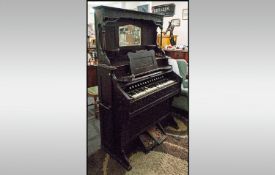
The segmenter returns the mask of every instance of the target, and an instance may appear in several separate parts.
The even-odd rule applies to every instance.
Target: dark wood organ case
[[[94,7],[95,14],[96,43],[98,58],[97,74],[98,78],[100,109],[101,147],[120,163],[127,170],[131,169],[129,161],[126,155],[126,149],[129,143],[147,129],[169,115],[172,98],[180,93],[180,84],[181,78],[172,71],[172,67],[168,63],[168,59],[162,49],[156,44],[157,34],[157,27],[162,31],[163,19],[162,15],[153,14],[102,6]]]

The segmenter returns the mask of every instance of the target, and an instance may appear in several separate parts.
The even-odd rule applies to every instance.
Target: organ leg
[[[119,156],[119,161],[122,166],[129,171],[129,170],[133,169],[132,168],[126,155],[124,151],[125,150],[122,150]]]
[[[157,125],[164,134],[166,135],[166,133],[164,129],[161,124],[162,123],[157,123]]]
[[[170,121],[169,119],[169,124],[176,129],[179,129],[179,127],[177,123],[176,122],[173,117],[169,117]]]
[[[129,160],[126,155],[124,150],[122,149],[123,150],[119,151],[119,153],[113,153],[109,151],[103,147],[102,147],[112,158],[119,162],[121,166],[125,168],[125,169],[129,171],[130,169],[131,171],[132,167],[129,162]]]

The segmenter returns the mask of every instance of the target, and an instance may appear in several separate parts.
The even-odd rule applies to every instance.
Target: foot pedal
[[[157,145],[157,143],[150,135],[149,136],[147,132],[142,133],[144,134],[139,135],[139,138],[145,150],[145,153],[147,153]]]
[[[158,126],[154,126],[150,128],[147,130],[147,131],[150,136],[159,144],[161,144],[166,138],[167,137],[162,128],[156,127]]]
[[[145,150],[145,153],[147,153],[151,150],[156,146],[162,143],[167,137],[165,132],[161,125],[158,123],[157,125],[150,128],[146,131],[140,135],[139,134],[139,138]]]

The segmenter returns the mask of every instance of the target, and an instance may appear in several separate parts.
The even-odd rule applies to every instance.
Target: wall
[[[137,6],[147,4],[149,4],[149,12],[151,12],[151,7],[154,6],[171,3],[174,3],[176,7],[175,11],[175,15],[172,17],[164,17],[164,21],[163,30],[165,31],[167,28],[171,19],[179,18],[181,22],[181,24],[179,27],[175,27],[174,30],[174,35],[178,35],[177,44],[181,44],[189,46],[188,45],[188,20],[182,20],[182,10],[184,9],[188,9],[188,2],[172,1],[167,2],[163,1],[153,1],[149,2],[143,1],[139,2],[135,1],[131,2],[124,2],[126,1],[122,2],[122,8],[129,9],[134,10],[132,9],[137,9]]]
[[[188,20],[182,20],[182,9],[188,9],[188,2],[174,1],[165,2],[161,1],[153,1],[152,4],[152,6],[156,6],[158,5],[174,3],[176,7],[175,11],[175,15],[172,17],[164,17],[164,21],[163,30],[164,32],[166,30],[169,24],[169,21],[172,19],[179,18],[180,20],[180,26],[174,28],[174,35],[178,35],[177,41],[177,45],[182,44],[188,46]]]

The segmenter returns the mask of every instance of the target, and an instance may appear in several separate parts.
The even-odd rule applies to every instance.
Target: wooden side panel
[[[105,39],[106,45],[106,50],[113,50],[117,49],[118,43],[118,31],[116,26],[112,25],[110,26],[106,26],[105,38],[106,40]]]
[[[101,139],[101,143],[104,147],[105,148],[109,150],[109,151],[113,151],[114,147],[114,127],[114,123],[113,119],[112,112],[104,107],[105,106],[100,105],[99,107],[100,113],[100,125]]]
[[[101,102],[104,106],[111,107],[112,105],[112,87],[111,74],[111,70],[109,70],[100,66],[99,65],[97,69],[98,79],[99,92],[99,96],[100,104]]]

